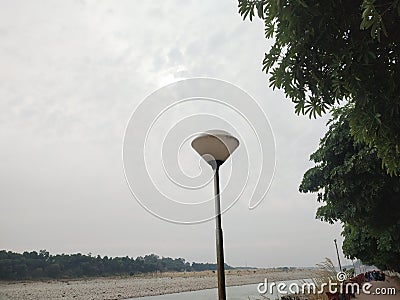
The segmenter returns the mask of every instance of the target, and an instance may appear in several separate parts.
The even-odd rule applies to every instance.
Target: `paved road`
[[[400,300],[400,281],[397,279],[391,278],[387,278],[384,282],[380,281],[375,281],[371,282],[372,286],[369,290],[372,293],[368,295],[361,293],[362,294],[356,296],[356,300],[393,300],[398,299]],[[382,293],[386,291],[386,293],[390,293],[388,288],[395,288],[395,295],[377,295],[378,293]]]

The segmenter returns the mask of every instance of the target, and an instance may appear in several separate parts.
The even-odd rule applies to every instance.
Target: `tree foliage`
[[[216,270],[216,264],[202,263],[192,263],[192,265],[183,258],[176,258],[162,257],[152,254],[142,257],[140,256],[135,259],[128,257],[117,257],[113,258],[105,256],[104,257],[88,255],[83,255],[79,253],[70,255],[66,254],[56,255],[50,255],[48,251],[42,250],[38,253],[34,251],[21,254],[3,250],[0,253],[0,280],[17,280],[32,279],[55,278],[72,278],[123,275],[131,275],[143,273],[165,272],[170,271],[174,272],[212,270]],[[229,265],[225,265],[225,269],[231,269]]]
[[[366,262],[374,264],[380,267],[400,270],[400,177],[388,175],[381,167],[381,160],[376,156],[377,148],[365,144],[356,142],[350,133],[349,119],[353,108],[343,108],[334,112],[334,117],[329,123],[329,130],[321,140],[319,149],[309,157],[316,165],[305,173],[300,188],[300,192],[313,192],[318,193],[317,200],[323,204],[317,211],[317,218],[330,223],[341,221],[344,225],[343,234],[345,238],[343,249],[345,254],[352,258],[356,257]]]
[[[362,258],[363,263],[376,266],[384,270],[393,270],[400,271],[400,228],[399,224],[391,226],[379,232],[370,229],[369,227],[365,226],[364,227],[345,224],[343,232],[345,239],[343,243],[343,250],[349,258]]]
[[[349,116],[350,131],[357,141],[362,141],[376,148],[376,153],[389,173],[395,174],[400,171],[400,7],[400,0],[377,1],[373,0],[348,1],[344,0],[331,1],[326,0],[239,0],[239,12],[243,17],[252,20],[256,15],[265,22],[265,38],[274,38],[274,43],[265,56],[263,63],[263,70],[270,74],[270,87],[282,89],[295,105],[295,113],[318,117],[344,101],[353,104],[354,108]]]

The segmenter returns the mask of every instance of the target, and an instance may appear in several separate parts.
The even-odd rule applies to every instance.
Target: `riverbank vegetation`
[[[4,250],[0,251],[0,280],[11,280],[44,279],[49,278],[56,279],[124,275],[132,275],[161,272],[188,272],[210,270],[216,270],[216,264],[206,263],[189,263],[185,259],[181,258],[160,257],[154,254],[134,258],[126,256],[122,257],[94,256],[90,254],[85,255],[80,253],[74,254],[62,254],[52,255],[46,250],[26,252],[22,254]],[[225,269],[233,269],[229,265],[225,265]]]

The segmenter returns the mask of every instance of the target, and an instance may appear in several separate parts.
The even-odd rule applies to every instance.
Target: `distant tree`
[[[48,251],[44,249],[43,249],[39,251],[39,256],[45,259],[46,260],[48,259],[50,255]]]
[[[125,275],[132,275],[140,273],[156,272],[161,271],[192,271],[192,266],[182,258],[173,259],[168,257],[161,258],[154,254],[147,255],[143,257],[132,258],[127,256],[110,258],[106,256],[83,255],[80,253],[70,255],[66,254],[52,255],[47,250],[42,250],[38,253],[33,251],[20,254],[9,251],[2,250],[0,253],[0,280],[15,280],[32,279],[55,278],[73,278],[102,276]],[[215,264],[204,264],[203,270],[215,269]],[[232,268],[226,265],[227,269]]]
[[[213,270],[217,270],[217,265],[213,263],[197,263],[193,262],[191,267],[193,271],[198,271]],[[225,270],[233,269],[232,268],[232,267],[226,264],[224,266]]]
[[[294,1],[280,0],[239,0],[239,12],[243,17],[252,20],[256,15],[265,22],[265,38],[274,38],[274,44],[265,55],[263,63],[263,70],[270,75],[270,86],[284,90],[287,97],[294,103],[296,114],[308,114],[311,118],[321,115],[342,101],[353,104],[354,108],[349,116],[350,131],[356,141],[361,141],[376,148],[375,154],[379,157],[389,173],[395,174],[400,172],[400,15],[400,0],[379,1],[369,0],[350,1],[346,0],[298,0]]]
[[[53,278],[57,278],[60,274],[60,266],[57,264],[50,264],[46,269],[46,270],[48,277]]]

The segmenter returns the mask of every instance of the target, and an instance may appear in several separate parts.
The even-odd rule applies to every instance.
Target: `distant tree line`
[[[147,255],[143,257],[132,258],[127,256],[123,257],[92,256],[91,254],[85,255],[80,253],[74,254],[63,254],[51,255],[48,251],[44,250],[28,252],[21,254],[3,250],[0,253],[0,280],[12,280],[43,279],[48,278],[59,279],[89,277],[124,275],[133,275],[160,272],[172,272],[216,270],[216,264],[204,263],[190,263],[181,258],[160,257],[154,254]],[[232,269],[232,267],[225,265],[225,269]]]

